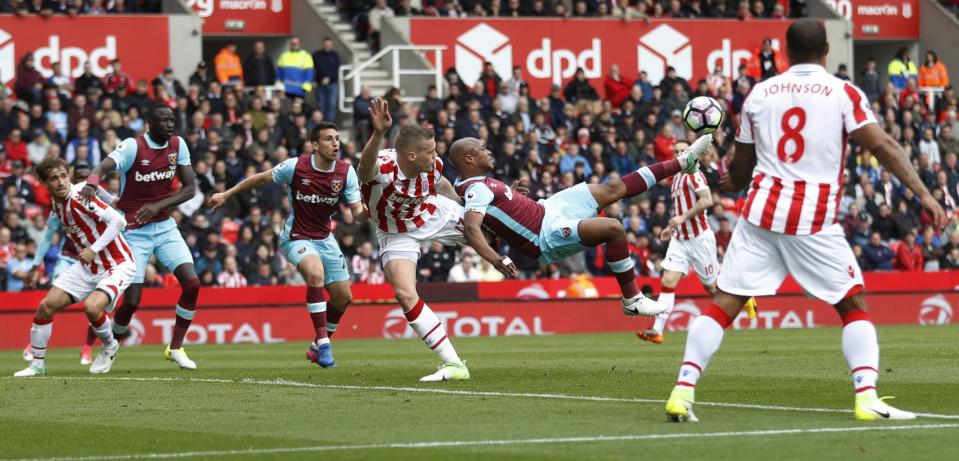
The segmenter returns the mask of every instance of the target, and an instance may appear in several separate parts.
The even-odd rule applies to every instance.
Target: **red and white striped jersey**
[[[71,185],[70,195],[63,201],[53,200],[51,211],[48,220],[48,225],[63,230],[65,234],[79,250],[90,248],[96,255],[92,264],[82,264],[94,274],[105,272],[126,261],[134,261],[133,253],[121,233],[127,223],[118,211],[110,207],[95,195],[88,204],[84,204],[79,194],[86,182]]]
[[[412,178],[406,178],[397,165],[395,149],[380,150],[377,162],[377,173],[371,181],[363,183],[361,188],[364,202],[369,211],[372,223],[383,232],[394,233],[404,233],[423,226],[436,211],[436,185],[442,178],[443,165],[441,160],[435,159],[434,169],[430,172],[421,174]]]
[[[742,107],[742,120],[735,141],[755,145],[758,160],[749,193],[743,209],[743,217],[752,224],[774,232],[795,235],[813,234],[838,222],[838,206],[842,194],[845,151],[848,134],[876,120],[862,91],[852,84],[829,74],[821,65],[801,64],[790,67],[789,71],[756,84]]]
[[[672,216],[680,216],[692,208],[699,199],[695,191],[710,190],[703,174],[697,170],[694,174],[678,173],[672,179]],[[709,229],[705,210],[687,220],[674,232],[674,236],[682,240],[687,240],[697,237],[702,233]]]

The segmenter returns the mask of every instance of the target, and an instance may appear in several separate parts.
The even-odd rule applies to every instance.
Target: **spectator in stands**
[[[896,270],[905,271],[922,271],[924,266],[923,253],[921,248],[916,242],[916,232],[911,230],[905,237],[903,241],[898,244],[896,251],[896,257],[894,266]]]
[[[780,68],[778,67],[782,64],[777,62],[777,53],[772,47],[772,40],[764,37],[760,51],[757,55],[761,82],[780,73]]]
[[[878,101],[882,91],[881,82],[881,76],[877,68],[877,63],[875,58],[870,56],[867,60],[865,69],[861,72],[860,76],[857,80],[856,85],[860,87],[871,102]]]
[[[604,81],[604,86],[605,98],[611,102],[614,108],[619,108],[628,97],[632,87],[632,82],[620,75],[619,65],[613,64],[609,68],[609,73]]]
[[[873,232],[870,237],[868,244],[863,247],[863,252],[866,262],[866,266],[865,270],[869,270],[884,271],[893,269],[892,261],[895,256],[893,252],[883,241],[879,232]]]
[[[200,61],[197,65],[195,72],[189,77],[189,85],[199,87],[202,93],[204,93],[209,90],[210,84],[214,81],[212,76],[208,71],[206,61]]]
[[[475,253],[467,247],[462,253],[459,263],[450,268],[447,279],[447,281],[456,283],[463,282],[477,282],[481,280],[482,276],[481,271],[474,265],[474,257]]]
[[[118,88],[122,86],[129,90],[134,87],[134,82],[130,75],[126,73],[122,70],[122,62],[118,59],[114,59],[111,65],[111,72],[104,77],[104,86],[107,92],[112,94],[116,92]]]
[[[6,159],[12,162],[23,162],[28,161],[29,154],[27,149],[27,145],[23,139],[21,128],[13,128],[4,142],[4,149],[6,153]]]
[[[18,292],[23,290],[24,286],[24,282],[32,267],[32,259],[28,257],[26,243],[18,243],[15,247],[13,257],[6,263],[7,281],[6,291],[13,292]]]
[[[586,79],[585,72],[582,68],[577,68],[575,72],[574,79],[569,82],[563,91],[563,95],[566,101],[574,104],[581,100],[586,101],[593,101],[599,99],[597,92]]]
[[[382,23],[385,18],[390,18],[395,17],[394,11],[389,6],[386,0],[376,0],[374,7],[369,12],[369,24],[371,32],[371,48],[374,53],[379,51],[380,47],[380,32],[382,27]]]
[[[31,51],[22,57],[17,68],[14,86],[14,90],[17,98],[28,103],[40,102],[43,88],[44,78],[36,68],[34,55]]]
[[[350,264],[350,271],[353,277],[354,281],[361,281],[362,276],[370,271],[374,259],[372,242],[365,242],[358,247],[357,254],[352,257]]]
[[[909,80],[917,80],[918,74],[915,64],[910,59],[910,54],[908,48],[904,47],[898,50],[894,58],[888,66],[887,71],[890,83],[892,83],[896,91],[901,91],[907,87]]]
[[[314,53],[312,57],[315,69],[316,89],[317,104],[323,115],[324,120],[331,121],[336,121],[336,113],[338,85],[338,73],[341,61],[339,55],[333,48],[333,40],[329,37],[324,37],[322,44],[322,48]]]
[[[418,279],[422,281],[433,282],[442,282],[447,281],[451,270],[455,264],[454,257],[451,251],[438,242],[432,242],[429,251],[424,254],[420,259],[418,263]]]
[[[277,80],[283,83],[285,95],[301,98],[305,98],[308,93],[312,91],[314,64],[311,55],[301,48],[300,38],[294,37],[290,41],[290,49],[282,54],[277,63]]]
[[[276,79],[274,66],[272,60],[266,53],[266,48],[265,43],[261,40],[257,40],[254,44],[253,49],[253,53],[246,58],[243,64],[243,68],[244,86],[248,88],[255,88],[259,86],[273,86]]]
[[[226,288],[234,288],[245,287],[247,283],[246,277],[238,271],[238,264],[236,258],[233,256],[224,257],[223,270],[217,277],[217,285]]]
[[[243,81],[244,77],[243,67],[240,58],[237,53],[237,45],[232,42],[228,42],[219,52],[214,59],[214,66],[217,81],[222,85],[231,85]]]

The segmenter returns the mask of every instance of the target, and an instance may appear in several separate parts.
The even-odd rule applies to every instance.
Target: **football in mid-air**
[[[724,111],[718,102],[712,98],[707,96],[699,96],[689,101],[685,107],[683,113],[683,119],[687,127],[697,134],[701,135],[711,133],[717,130],[723,121],[724,117]]]

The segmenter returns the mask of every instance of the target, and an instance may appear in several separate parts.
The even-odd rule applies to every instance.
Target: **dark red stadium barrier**
[[[443,67],[454,65],[466,84],[472,84],[479,76],[486,61],[490,62],[504,80],[508,79],[514,64],[524,68],[523,77],[529,82],[532,94],[540,98],[548,93],[552,84],[565,85],[578,67],[583,68],[594,87],[603,95],[603,81],[611,64],[618,64],[622,74],[631,83],[641,71],[646,71],[651,82],[659,82],[668,66],[674,67],[679,75],[694,83],[710,74],[716,66],[721,66],[727,78],[735,78],[739,63],[750,59],[765,37],[773,38],[775,48],[784,49],[788,21],[768,20],[753,20],[746,22],[720,19],[690,20],[654,19],[648,22],[592,19],[484,19],[412,18],[410,25],[411,41],[418,45],[445,45]]]
[[[11,85],[15,76],[15,68],[20,58],[28,52],[34,52],[37,69],[48,72],[52,62],[60,62],[64,73],[72,77],[80,76],[84,62],[91,62],[94,74],[100,78],[110,71],[112,59],[119,58],[123,64],[123,71],[131,76],[135,81],[142,79],[151,80],[169,65],[169,20],[167,16],[133,15],[118,17],[114,15],[69,17],[57,16],[46,18],[36,15],[21,17],[0,14],[0,76],[3,84]],[[149,59],[143,59],[145,53],[149,55]],[[131,94],[135,88],[128,88]]]
[[[557,295],[571,286],[570,280],[539,280],[454,285],[444,284],[420,284],[425,299],[433,299],[427,293],[465,293],[463,302],[435,301],[430,303],[453,336],[531,335],[629,331],[649,326],[650,320],[624,318],[618,299],[557,299]],[[279,286],[237,289],[206,289],[201,292],[199,312],[187,340],[194,343],[258,343],[312,340],[312,329],[303,304],[304,287]],[[959,295],[954,291],[959,279],[959,272],[934,273],[866,273],[867,297],[874,320],[879,324],[948,324],[959,301]],[[358,285],[354,287],[355,298],[368,300],[350,308],[337,333],[337,338],[392,338],[413,336],[396,304],[392,304],[390,286]],[[780,295],[760,299],[760,317],[751,321],[741,317],[734,323],[734,328],[805,328],[840,325],[840,320],[830,306],[803,296],[793,281],[787,280]],[[133,325],[135,343],[158,344],[167,342],[173,326],[173,308],[179,292],[174,289],[145,290],[143,305]],[[19,348],[26,343],[34,309],[44,292],[5,293],[0,303],[0,349]],[[687,279],[679,286],[676,308],[667,328],[680,330],[710,302],[695,280]],[[56,317],[52,347],[78,346],[84,337],[86,320],[78,308],[72,307]],[[613,278],[591,279],[600,294],[619,296]],[[644,280],[658,288],[658,281]],[[372,304],[369,300],[389,301]]]

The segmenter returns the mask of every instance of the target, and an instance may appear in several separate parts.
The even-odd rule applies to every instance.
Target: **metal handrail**
[[[356,65],[342,65],[338,71],[340,87],[338,94],[338,104],[341,112],[352,113],[352,104],[347,104],[347,81],[352,82],[352,88],[350,102],[361,94],[362,85],[362,72],[388,55],[392,57],[391,81],[394,87],[400,87],[400,77],[404,75],[433,75],[439,98],[443,96],[442,73],[442,52],[448,47],[429,45],[392,45],[382,49],[365,61]],[[435,52],[435,64],[432,69],[404,69],[401,65],[400,54],[404,51]],[[423,96],[414,96],[404,95],[404,99],[414,103],[424,100]]]

